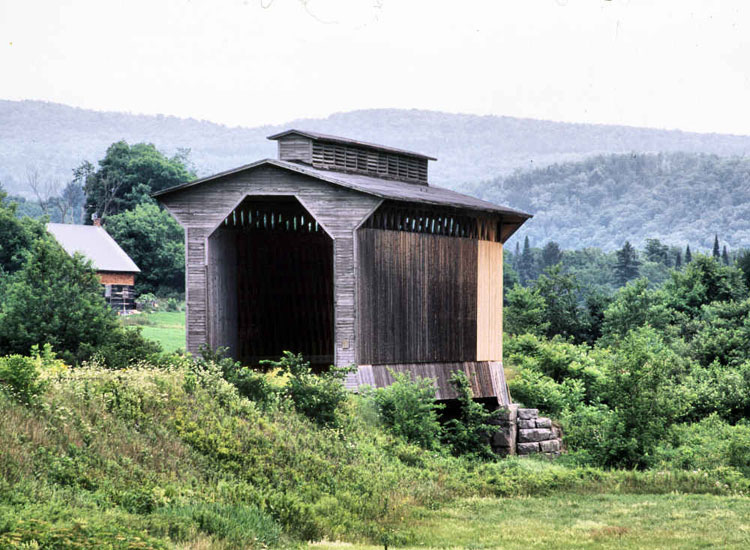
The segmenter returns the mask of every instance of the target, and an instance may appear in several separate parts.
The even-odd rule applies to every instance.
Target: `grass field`
[[[127,325],[141,327],[143,336],[149,339],[154,340],[160,343],[164,351],[170,352],[185,348],[185,313],[184,312],[157,312],[140,314],[127,317],[123,319],[123,323]]]
[[[750,548],[750,498],[704,495],[570,495],[544,497],[496,499],[467,499],[433,511],[420,510],[405,522],[412,541],[419,541],[407,548],[450,548],[524,550],[534,549],[557,550],[602,550],[607,549],[630,550],[703,549],[742,550]],[[384,546],[352,545],[341,543],[318,543],[310,545],[317,550],[337,549],[368,550],[382,549]]]

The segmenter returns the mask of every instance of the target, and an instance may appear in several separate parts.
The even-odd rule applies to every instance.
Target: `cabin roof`
[[[151,197],[159,197],[197,185],[202,184],[264,165],[274,166],[306,175],[333,184],[385,199],[456,208],[460,209],[512,215],[524,220],[532,217],[532,215],[518,210],[492,203],[447,189],[430,185],[418,185],[364,175],[317,169],[303,164],[271,159],[263,160],[153,193]]]
[[[68,254],[72,255],[77,251],[91,261],[96,271],[120,272],[139,273],[140,270],[130,257],[126,254],[113,238],[102,227],[71,224],[47,223],[47,229]]]
[[[293,129],[289,129],[267,137],[270,140],[276,140],[291,135],[299,135],[315,141],[324,141],[370,148],[428,160],[437,161],[437,158],[420,153],[377,144],[370,143],[343,137],[324,134],[316,132]]]

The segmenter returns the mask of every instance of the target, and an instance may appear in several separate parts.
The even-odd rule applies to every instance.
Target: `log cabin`
[[[153,194],[185,229],[186,257],[186,348],[195,353],[203,346],[227,348],[231,356],[247,365],[280,356],[284,350],[302,354],[315,365],[357,366],[346,382],[353,391],[363,384],[382,388],[392,382],[393,371],[436,380],[436,398],[446,400],[456,396],[447,380],[457,368],[467,372],[475,397],[502,404],[510,404],[502,366],[502,272],[503,244],[531,215],[428,184],[428,163],[437,159],[423,154],[319,133],[292,129],[268,137],[278,143],[278,159],[266,159],[174,187]]]
[[[135,296],[134,287],[136,274],[140,273],[140,269],[103,227],[95,221],[95,225],[90,226],[73,224],[47,223],[47,230],[68,254],[72,255],[77,252],[90,260],[100,279],[105,300],[117,313],[125,313],[135,309]]]

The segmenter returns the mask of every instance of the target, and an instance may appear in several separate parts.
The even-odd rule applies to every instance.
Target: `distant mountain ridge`
[[[378,109],[338,113],[323,119],[302,119],[279,125],[250,128],[232,127],[193,119],[92,111],[49,102],[0,100],[0,182],[12,193],[29,193],[24,179],[27,169],[36,168],[44,177],[65,182],[70,178],[71,170],[84,160],[97,163],[112,142],[123,139],[131,143],[149,141],[166,153],[172,154],[179,148],[190,148],[192,161],[201,176],[276,155],[275,144],[265,139],[267,135],[291,127],[314,130],[417,151],[436,156],[439,160],[430,166],[430,181],[435,184],[460,189],[472,189],[478,182],[508,175],[517,170],[531,169],[568,161],[576,161],[599,154],[631,152],[668,152],[711,153],[722,156],[750,155],[750,136],[707,134],[618,126],[564,123],[496,116],[481,116],[418,110]]]

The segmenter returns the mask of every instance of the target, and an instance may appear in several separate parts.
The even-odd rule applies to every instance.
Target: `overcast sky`
[[[233,125],[252,126],[363,108],[396,107],[537,118],[563,121],[609,123],[699,131],[750,134],[750,5],[748,1],[500,0],[126,0],[0,0],[0,99],[41,99],[94,109],[193,117]]]

